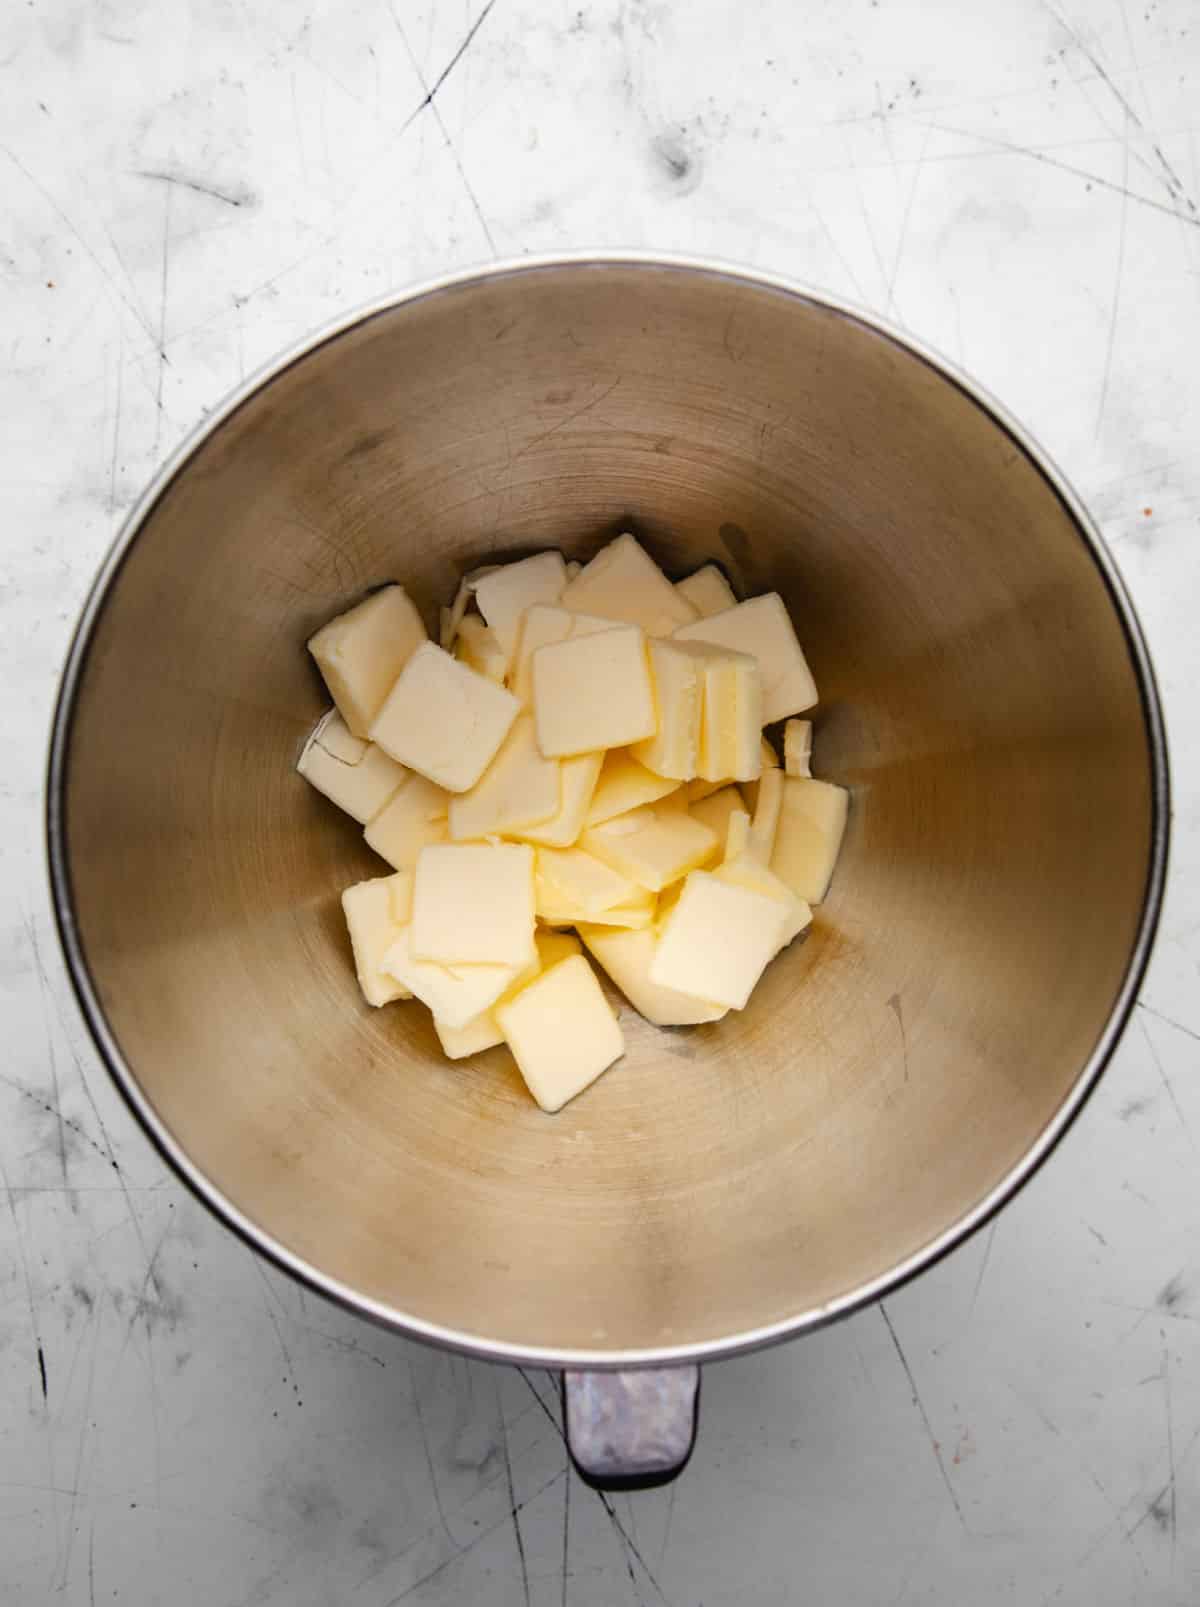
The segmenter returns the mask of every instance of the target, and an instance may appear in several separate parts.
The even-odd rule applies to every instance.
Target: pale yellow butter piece
[[[648,972],[651,982],[737,1009],[744,1008],[765,967],[774,956],[791,917],[788,907],[776,900],[701,870],[689,874],[679,899],[661,927],[658,944]]]
[[[722,571],[714,564],[709,563],[676,584],[676,589],[692,606],[702,619],[737,605],[737,599]]]
[[[401,586],[391,584],[374,593],[358,605],[331,620],[311,637],[307,645],[349,730],[357,737],[365,738],[390,689],[414,652],[428,639],[421,617]]]
[[[689,805],[689,812],[692,818],[701,822],[716,834],[719,844],[723,844],[727,836],[730,818],[733,813],[744,810],[744,801],[738,788],[734,785],[729,785]]]
[[[763,863],[756,854],[743,852],[726,860],[713,874],[719,880],[745,888],[777,901],[787,909],[789,917],[780,935],[778,947],[783,948],[812,923],[812,910],[806,902],[796,897],[792,890]]]
[[[561,804],[560,761],[544,759],[537,747],[532,717],[525,713],[518,718],[488,768],[470,791],[452,796],[447,813],[451,840],[462,841],[496,835],[507,836],[550,819],[558,813]]]
[[[847,818],[849,795],[844,788],[819,780],[785,777],[780,819],[770,867],[799,897],[810,904],[819,904],[826,895],[840,848]]]
[[[495,1017],[495,1006],[460,1028],[449,1027],[434,1017],[435,1030],[448,1058],[461,1059],[500,1045],[505,1041]],[[513,998],[543,971],[561,960],[582,952],[580,943],[573,934],[547,931],[536,933],[536,956],[529,966],[516,977],[496,1003],[502,1004]]]
[[[331,710],[317,725],[307,742],[297,765],[298,773],[326,797],[362,824],[369,822],[401,787],[409,773],[375,745],[354,737],[336,710]]]
[[[367,845],[398,870],[413,869],[423,848],[446,840],[448,836],[448,808],[450,795],[423,776],[410,772],[407,779],[384,807],[367,825],[364,836]]]
[[[581,954],[554,964],[511,1001],[498,1007],[495,1015],[526,1083],[541,1109],[555,1112],[592,1083],[625,1052],[621,1029],[589,964]]]
[[[713,781],[698,778],[687,783],[684,789],[686,799],[689,805],[695,802],[700,801],[714,794],[729,783],[724,779],[720,779]]]
[[[679,638],[715,643],[756,657],[763,680],[763,724],[771,724],[812,707],[817,701],[817,691],[785,606],[777,593],[768,593],[686,626],[676,633]]]
[[[534,706],[538,743],[545,757],[561,757],[626,745],[651,735],[656,727],[644,633],[636,626],[619,626],[611,630],[539,648],[533,655]]]
[[[749,846],[751,818],[747,811],[734,809],[728,816],[724,862],[729,863],[744,854]]]
[[[638,624],[648,635],[663,636],[696,619],[698,611],[682,596],[630,533],[618,537],[597,554],[565,588],[560,599],[563,608]]]
[[[440,622],[439,645],[448,652],[453,651],[458,633],[471,601],[471,589],[465,579],[460,582],[450,609],[440,609]]]
[[[470,614],[461,619],[454,647],[455,658],[496,684],[503,683],[507,666],[507,658],[491,630],[478,615]]]
[[[705,780],[751,781],[761,773],[762,686],[757,664],[749,655],[727,650],[703,662],[704,693],[698,772]]]
[[[550,909],[545,915],[539,915],[548,925],[561,927],[578,926],[585,923],[611,928],[638,930],[651,926],[656,921],[656,897],[648,891],[643,891],[640,898],[599,911],[585,912],[577,908]]]
[[[781,764],[773,746],[764,734],[761,740],[762,774],[769,769],[779,769]],[[759,779],[744,783],[742,789],[747,807],[752,816],[757,806]]]
[[[811,761],[813,728],[812,721],[793,719],[788,720],[784,729],[784,768],[787,775],[807,779],[811,778]]]
[[[645,889],[657,892],[721,851],[721,838],[703,822],[677,811],[649,805],[586,830],[581,839],[581,848]]]
[[[632,753],[638,761],[657,774],[683,781],[696,778],[700,755],[703,707],[707,665],[719,657],[722,650],[706,644],[655,638],[648,643],[657,725],[655,735],[633,746]]]
[[[588,853],[576,848],[563,850],[540,848],[536,851],[535,870],[535,894],[537,914],[547,919],[562,920],[564,911],[574,911],[584,918],[592,918],[613,907],[640,903],[645,889]]]
[[[649,972],[657,947],[657,935],[651,927],[633,931],[587,924],[579,926],[579,934],[589,951],[637,1011],[651,1023],[661,1026],[684,1026],[711,1022],[721,1019],[727,1012],[727,1007],[711,1003],[651,982]]]
[[[481,964],[526,966],[534,955],[534,850],[525,844],[446,844],[424,848],[417,862],[414,879],[411,949],[414,958],[444,965]]]
[[[450,1028],[461,1028],[492,1006],[526,966],[475,964],[447,966],[414,958],[411,946],[411,925],[402,928],[382,958],[382,969],[409,989],[411,993],[429,1007],[435,1018]]]
[[[453,658],[435,644],[426,641],[409,659],[371,726],[370,736],[391,756],[451,792],[464,792],[474,785],[493,758],[520,711],[520,704],[509,692]]]
[[[463,1059],[486,1051],[503,1043],[503,1036],[496,1021],[492,1009],[483,1012],[461,1027],[450,1027],[434,1016],[433,1024],[444,1054],[451,1060]]]
[[[560,775],[560,806],[558,812],[545,822],[517,830],[514,835],[539,845],[565,848],[573,845],[583,830],[586,814],[593,797],[605,757],[603,753],[597,752],[548,762],[557,764]]]
[[[401,872],[396,875],[368,880],[346,888],[340,897],[348,928],[359,985],[367,1002],[377,1007],[393,1001],[413,997],[406,986],[381,968],[384,956],[407,922],[411,887],[411,873]]]
[[[613,749],[606,754],[597,784],[585,818],[585,826],[598,825],[615,816],[663,799],[678,789],[678,781],[655,774],[640,763],[626,749]]]
[[[478,582],[475,588],[477,606],[493,633],[505,658],[506,673],[515,655],[523,614],[535,604],[557,602],[566,584],[565,564],[560,552],[549,551],[501,566]]]
[[[607,618],[572,612],[558,605],[536,604],[527,609],[523,617],[515,655],[509,679],[511,691],[525,704],[531,704],[533,697],[532,659],[537,648],[613,629],[616,622]]]
[[[765,865],[769,865],[772,857],[781,813],[784,785],[784,774],[779,768],[764,769],[759,782],[749,838],[749,850]]]

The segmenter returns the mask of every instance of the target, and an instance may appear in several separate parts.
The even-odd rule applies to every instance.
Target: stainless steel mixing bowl
[[[65,671],[50,761],[49,828],[54,897],[73,980],[103,1056],[148,1132],[196,1191],[253,1245],[325,1293],[413,1335],[495,1358],[588,1368],[715,1357],[808,1329],[887,1291],[977,1227],[1043,1159],[1084,1101],[1120,1033],[1146,960],[1162,892],[1167,834],[1166,750],[1151,669],[1133,612],[1092,523],[1059,473],[1015,422],[947,366],[878,321],[766,278],[698,264],[629,258],[527,262],[449,280],[376,306],[312,340],[230,399],[166,468],[127,522],[89,601]],[[355,827],[294,774],[300,744],[326,701],[303,644],[314,628],[383,580],[401,579],[434,619],[465,567],[551,544],[580,559],[627,527],[676,575],[715,558],[742,592],[781,591],[818,679],[817,772],[852,789],[851,821],[832,891],[807,941],[774,964],[746,1011],[713,1026],[663,1032],[625,1013],[626,1059],[554,1119],[534,1107],[505,1052],[448,1064],[420,1007],[366,1008],[355,985],[337,895],[348,882],[384,872]]]

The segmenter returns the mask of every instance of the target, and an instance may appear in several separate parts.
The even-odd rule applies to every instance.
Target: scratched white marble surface
[[[0,729],[0,1021],[0,1601],[264,1607],[431,1604],[719,1607],[736,1604],[1195,1603],[1200,1589],[1200,636],[1200,170],[1200,19],[1193,0],[849,0],[747,5],[725,0],[469,0],[267,4],[265,0],[15,0],[0,13],[0,340]],[[1174,742],[1176,820],[1171,897],[1141,1006],[1098,1095],[1052,1162],[992,1228],[886,1305],[827,1333],[708,1371],[696,1458],[676,1488],[604,1503],[566,1473],[551,1382],[422,1350],[329,1308],[256,1261],[174,1183],[107,1085],[68,996],[48,917],[39,828],[41,767],[56,672],[89,578],[129,504],[162,455],[247,371],[337,311],[396,285],[494,256],[592,245],[688,249],[784,270],[880,310],[958,359],[1035,429],[1090,501],[1131,587],[1157,658]]]

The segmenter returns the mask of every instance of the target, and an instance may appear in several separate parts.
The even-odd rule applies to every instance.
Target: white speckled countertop
[[[735,5],[728,0],[512,0],[272,5],[257,0],[14,0],[0,19],[0,234],[4,359],[0,380],[0,711],[9,759],[0,782],[0,1183],[0,1601],[272,1607],[480,1603],[490,1607],[770,1607],[774,1604],[1191,1604],[1200,1598],[1200,639],[1200,170],[1200,18],[1193,0],[893,0]],[[40,776],[56,672],[87,583],[123,514],[159,459],[249,370],[334,313],[396,285],[495,256],[590,246],[682,249],[786,271],[889,315],[966,366],[1041,436],[1092,506],[1131,588],[1158,663],[1173,741],[1177,817],[1168,908],[1140,1008],[1098,1093],[1051,1163],[990,1228],[889,1302],[813,1338],[706,1371],[700,1441],[690,1469],[670,1490],[602,1500],[566,1473],[551,1380],[425,1351],[335,1311],[255,1260],[169,1176],[105,1079],[69,997],[49,918],[40,845]]]

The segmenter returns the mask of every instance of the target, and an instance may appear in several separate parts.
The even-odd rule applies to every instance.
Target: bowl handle
[[[649,1488],[669,1482],[681,1472],[692,1451],[696,1430],[699,1382],[699,1367],[691,1365],[660,1369],[597,1372],[565,1371],[563,1381],[567,1443],[574,1463],[582,1478],[594,1488],[624,1490]]]

